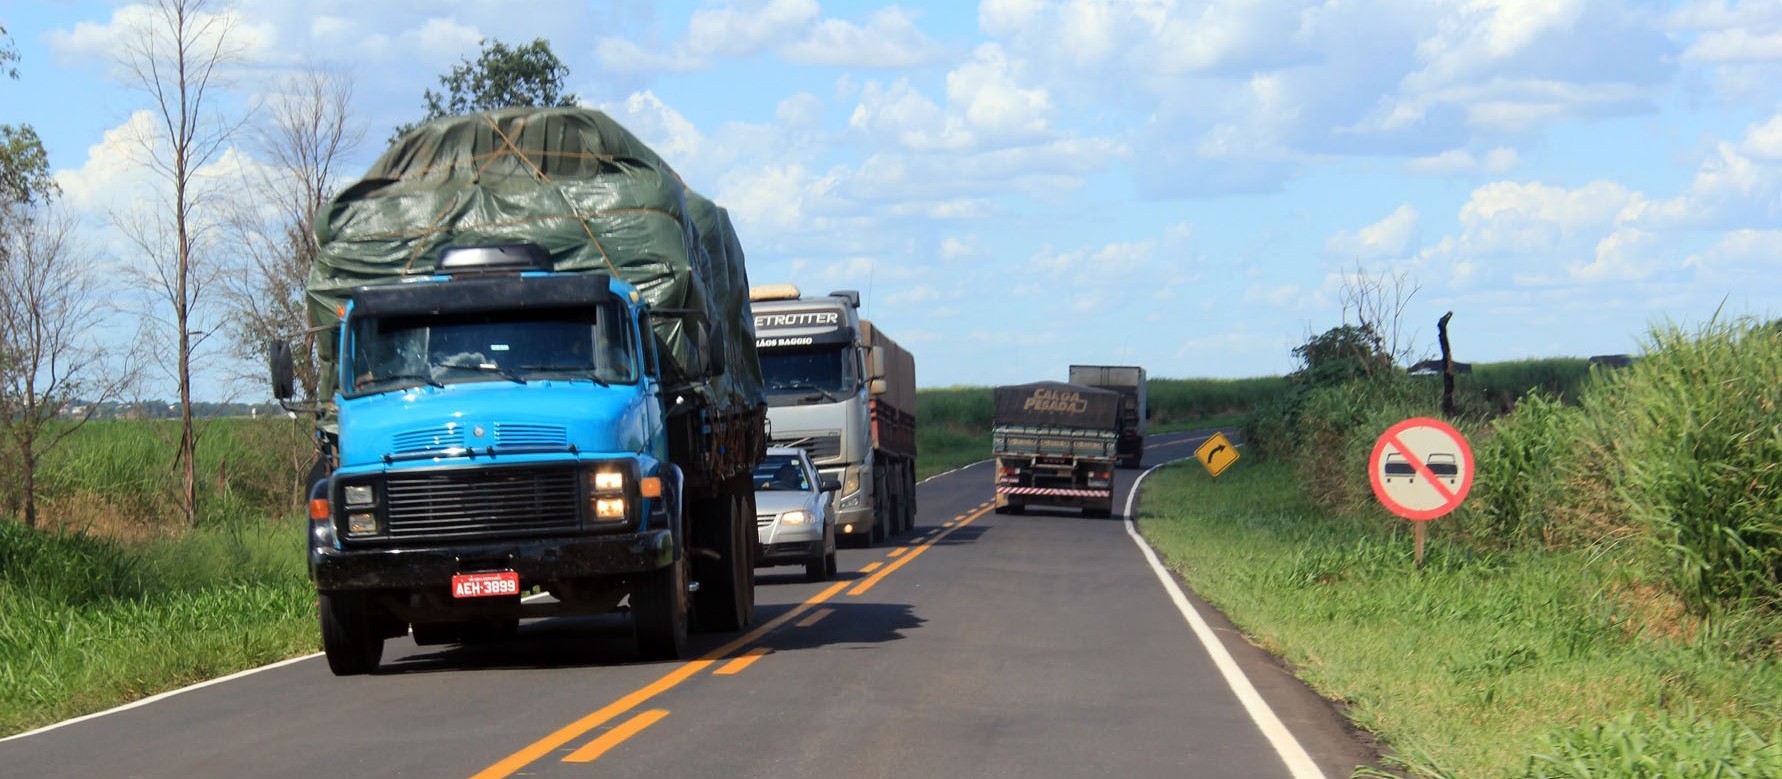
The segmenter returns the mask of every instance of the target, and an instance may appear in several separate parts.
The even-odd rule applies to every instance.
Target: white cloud
[[[1765,62],[1782,61],[1782,31],[1765,34],[1754,34],[1744,29],[1729,29],[1703,33],[1684,51],[1683,56],[1688,61],[1721,63],[1730,62]]]
[[[1635,223],[1649,204],[1643,195],[1615,182],[1597,181],[1573,189],[1537,183],[1495,182],[1476,188],[1459,213],[1461,233],[1446,237],[1417,255],[1418,275],[1429,283],[1452,289],[1476,290],[1504,283],[1537,286],[1616,278],[1644,278],[1664,267],[1658,258],[1663,246]]]
[[[821,10],[816,0],[769,0],[765,3],[749,3],[742,7],[730,5],[694,12],[689,21],[686,37],[680,48],[698,58],[747,56],[795,40],[819,18]]]
[[[1403,204],[1385,218],[1354,233],[1340,232],[1326,240],[1325,253],[1341,259],[1369,260],[1386,258],[1403,257],[1416,250],[1419,216],[1417,210],[1409,204]]]
[[[871,12],[864,27],[837,19],[825,19],[815,24],[805,39],[782,47],[781,53],[789,62],[846,67],[853,66],[883,68],[915,67],[932,62],[942,53],[942,48],[917,28],[912,17],[901,8],[891,7]]]
[[[44,37],[59,62],[65,66],[88,63],[117,63],[122,56],[150,41],[160,50],[169,51],[171,42],[168,20],[157,8],[143,4],[129,4],[115,8],[109,21],[103,24],[85,21],[77,23],[71,31],[51,30]],[[199,13],[187,20],[188,34],[194,35],[201,49],[216,45],[216,35],[223,35],[221,50],[225,60],[246,63],[267,61],[274,58],[278,48],[277,28],[269,23],[253,21],[234,9],[226,9],[220,13]],[[134,80],[130,73],[114,70],[113,77],[123,80]]]
[[[689,72],[709,67],[709,61],[691,55],[669,51],[662,51],[622,38],[606,37],[599,40],[595,46],[595,60],[604,71],[619,73],[646,72]]]
[[[1782,112],[1763,124],[1750,127],[1744,140],[1740,146],[1741,151],[1752,156],[1771,160],[1782,161]]]
[[[1782,196],[1777,195],[1782,184],[1782,166],[1762,164],[1743,154],[1734,143],[1722,142],[1715,145],[1715,155],[1702,163],[1686,192],[1668,200],[1652,204],[1641,214],[1648,224],[1668,228],[1697,227],[1743,227],[1772,224],[1782,216]]]
[[[1721,280],[1744,281],[1762,277],[1775,278],[1782,277],[1782,230],[1769,229],[1765,230],[1739,230],[1728,232],[1710,247],[1687,258],[1683,266],[1698,269]]]
[[[1436,155],[1415,158],[1406,163],[1406,169],[1414,174],[1445,176],[1481,173],[1503,175],[1521,164],[1520,156],[1514,148],[1499,147],[1489,150],[1482,158],[1465,149],[1452,149]]]

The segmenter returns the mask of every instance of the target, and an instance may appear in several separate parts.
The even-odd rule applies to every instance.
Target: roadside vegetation
[[[1457,383],[1457,413],[1449,419],[1469,437],[1478,464],[1475,485],[1460,511],[1432,522],[1424,568],[1413,565],[1410,524],[1386,513],[1373,499],[1365,467],[1375,438],[1391,424],[1411,416],[1440,416],[1440,378],[1410,377],[1395,369],[1371,327],[1346,324],[1295,350],[1303,363],[1279,397],[1246,420],[1247,458],[1216,482],[1193,468],[1170,468],[1149,485],[1141,527],[1192,586],[1389,746],[1386,769],[1433,777],[1782,777],[1782,408],[1782,327],[1743,321],[1711,323],[1692,333],[1670,325],[1653,331],[1643,356],[1628,368],[1604,369],[1551,361],[1479,370]]]
[[[44,463],[38,480],[40,527],[30,530],[11,511],[0,523],[0,735],[15,733],[192,683],[311,651],[317,643],[313,592],[304,569],[303,522],[295,486],[311,455],[308,442],[293,420],[219,420],[199,426],[200,520],[196,530],[184,526],[169,457],[179,432],[178,422],[141,420],[93,421],[80,428]]]

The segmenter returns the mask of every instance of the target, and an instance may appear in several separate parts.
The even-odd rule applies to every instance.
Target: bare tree
[[[213,331],[204,315],[208,289],[217,270],[206,261],[206,251],[217,220],[198,172],[220,156],[240,122],[224,122],[213,106],[220,80],[219,70],[239,57],[232,40],[234,17],[228,12],[210,13],[208,0],[157,0],[147,24],[121,45],[120,60],[137,88],[149,96],[158,125],[154,137],[142,139],[147,167],[168,186],[167,198],[153,218],[128,219],[122,226],[150,262],[146,281],[169,307],[170,319],[156,319],[164,336],[169,328],[174,349],[170,368],[177,380],[181,421],[176,463],[181,479],[180,505],[186,525],[196,525],[198,514],[196,459],[198,436],[192,413],[193,358],[205,338]]]
[[[52,213],[15,221],[18,228],[5,234],[5,262],[0,263],[0,346],[7,358],[0,361],[0,440],[4,440],[12,470],[6,501],[10,509],[22,511],[27,527],[37,527],[36,476],[42,457],[94,416],[101,404],[118,398],[131,377],[128,366],[109,366],[106,353],[93,334],[105,310],[91,267],[90,256],[73,241],[75,221],[66,215]]]
[[[1400,363],[1410,363],[1413,336],[1403,334],[1404,318],[1411,299],[1422,289],[1407,270],[1384,270],[1376,274],[1369,272],[1358,263],[1353,273],[1345,274],[1340,295],[1343,312],[1343,323],[1369,329],[1381,342],[1381,348],[1394,360]]]
[[[332,196],[341,160],[355,151],[365,132],[350,119],[353,84],[349,77],[311,69],[280,82],[277,95],[266,103],[270,121],[258,133],[259,146],[269,160],[253,184],[255,192],[231,218],[231,234],[245,261],[224,278],[224,296],[234,355],[251,368],[241,378],[264,385],[268,342],[275,340],[300,340],[294,352],[300,400],[316,402],[318,379],[314,351],[315,334],[307,331],[305,284],[318,250],[314,230],[316,212]]]

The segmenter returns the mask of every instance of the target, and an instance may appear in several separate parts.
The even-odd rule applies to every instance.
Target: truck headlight
[[[621,462],[604,463],[585,473],[588,496],[594,519],[598,521],[622,521],[629,518],[630,500],[635,497],[629,488],[633,478],[627,463]]]
[[[362,535],[373,534],[377,532],[377,524],[376,515],[371,512],[353,512],[348,515],[347,531],[349,535]]]
[[[626,503],[623,497],[600,497],[594,499],[596,518],[602,520],[615,520],[624,519],[626,515]]]
[[[849,467],[845,469],[842,490],[842,495],[849,495],[857,492],[860,488],[860,469],[856,467]]]
[[[780,515],[780,522],[785,525],[796,526],[810,524],[817,524],[814,516],[809,512],[802,510],[791,510]]]
[[[375,501],[375,492],[371,484],[358,484],[356,485],[348,485],[343,488],[343,496],[345,504],[350,507],[360,507],[373,505]]]

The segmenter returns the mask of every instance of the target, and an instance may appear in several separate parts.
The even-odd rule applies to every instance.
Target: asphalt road
[[[405,640],[388,642],[381,674],[333,678],[320,656],[301,659],[0,742],[0,777],[687,777],[1058,777],[1346,777],[1371,754],[1334,711],[1191,595],[1175,600],[1122,519],[1137,470],[1120,471],[1115,518],[1099,520],[1037,509],[1019,517],[990,514],[991,468],[982,463],[922,483],[917,530],[874,549],[842,549],[839,577],[828,583],[806,583],[799,567],[761,570],[756,628],[744,634],[696,635],[689,662],[634,663],[627,624],[621,619],[530,621],[512,641],[475,647],[417,647]],[[1203,435],[1153,436],[1145,464],[1189,457]]]

